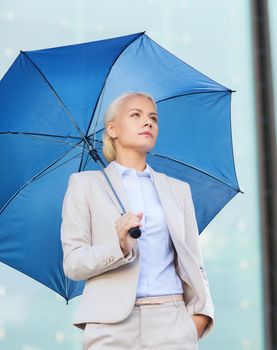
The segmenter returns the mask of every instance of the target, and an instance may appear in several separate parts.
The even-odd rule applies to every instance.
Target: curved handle
[[[136,238],[135,239],[140,237],[141,235],[141,231],[139,227],[140,226],[135,226],[137,227],[133,227],[128,230],[128,231],[132,238]]]

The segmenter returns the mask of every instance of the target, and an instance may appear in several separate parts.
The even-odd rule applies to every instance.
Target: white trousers
[[[199,341],[198,334],[194,321],[188,312],[184,301],[175,300],[172,294],[173,299],[172,301],[160,304],[135,305],[129,316],[124,320],[117,323],[87,323],[83,335],[83,350],[144,350],[148,349],[157,350],[197,350]]]

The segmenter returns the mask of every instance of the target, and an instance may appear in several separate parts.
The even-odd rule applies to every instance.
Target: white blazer
[[[95,322],[116,323],[128,317],[132,310],[135,303],[140,260],[138,243],[136,242],[132,254],[136,258],[132,261],[124,256],[121,250],[117,233],[115,227],[115,222],[121,213],[121,208],[103,173],[99,170],[74,173],[70,175],[62,209],[61,239],[63,251],[63,267],[66,276],[73,280],[86,280],[84,288],[73,324],[79,328],[84,329],[86,322]],[[204,314],[210,317],[210,321],[201,337],[206,336],[214,325],[214,307],[211,297],[207,278],[199,245],[199,234],[191,192],[189,184],[156,171],[150,167],[154,182],[161,204],[175,250],[175,265],[177,273],[181,280],[184,291],[183,295],[189,314]],[[110,163],[105,170],[127,212],[131,212],[130,205],[121,180],[114,166]]]

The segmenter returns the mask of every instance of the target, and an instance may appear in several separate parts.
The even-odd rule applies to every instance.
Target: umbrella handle
[[[128,231],[132,238],[136,238],[135,239],[140,237],[141,235],[141,231],[139,227],[140,226],[135,226],[137,227],[133,227],[128,230]]]

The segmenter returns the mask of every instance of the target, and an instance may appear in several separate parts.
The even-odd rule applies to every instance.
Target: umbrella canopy
[[[68,300],[82,293],[84,282],[73,282],[64,275],[62,264],[62,249],[60,239],[61,211],[69,176],[75,172],[100,169],[89,153],[93,149],[103,160],[101,136],[104,130],[104,112],[111,101],[125,91],[143,91],[152,95],[157,103],[159,119],[159,135],[155,146],[147,156],[147,163],[156,170],[189,183],[192,191],[198,225],[200,234],[216,214],[240,191],[236,175],[233,154],[231,128],[231,90],[214,81],[179,59],[141,32],[130,35],[80,44],[40,50],[20,52],[0,83],[0,180],[0,261],[41,282]]]

